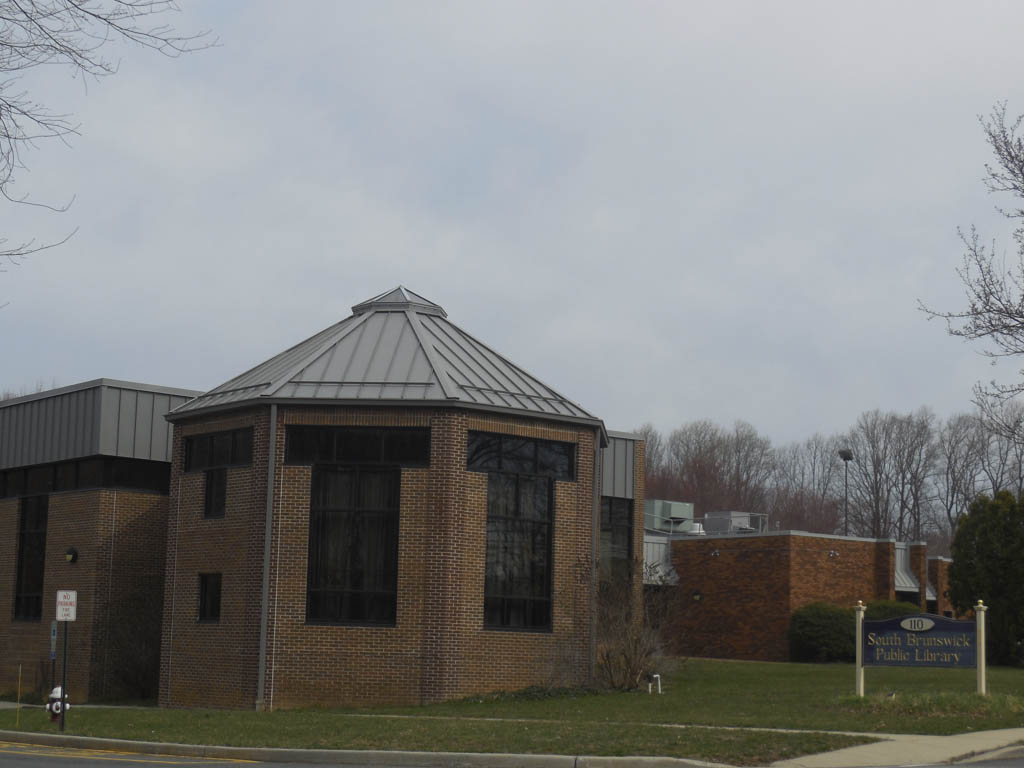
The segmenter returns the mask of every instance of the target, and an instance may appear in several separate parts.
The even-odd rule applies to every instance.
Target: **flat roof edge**
[[[616,438],[637,441],[641,441],[644,439],[642,435],[625,431],[611,430],[610,429],[606,431],[608,436]]]
[[[424,400],[420,401],[398,400],[364,400],[273,398],[269,397],[196,408],[186,411],[173,411],[163,416],[168,422],[175,423],[196,417],[275,404],[281,406],[325,407],[338,406],[369,408],[391,407],[400,408],[439,408],[483,412],[506,416],[577,424],[598,429],[603,438],[607,436],[603,421],[599,419],[557,414],[542,414],[537,412],[482,405],[450,400]]]
[[[0,401],[0,408],[31,402],[74,392],[97,388],[106,387],[132,390],[159,394],[176,395],[193,398],[203,393],[200,391],[106,378],[96,379],[34,393]]]
[[[893,538],[874,538],[847,536],[832,534],[815,533],[797,530],[772,531],[743,533],[708,533],[699,536],[673,533],[673,540],[741,539],[750,539],[768,537],[788,536],[816,538],[831,540],[856,541],[870,543],[892,543],[925,544],[925,542],[899,542]]]

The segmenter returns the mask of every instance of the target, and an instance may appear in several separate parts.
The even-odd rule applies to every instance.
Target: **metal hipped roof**
[[[588,423],[603,427],[599,419],[508,360],[449,321],[443,308],[401,286],[352,307],[353,315],[174,410],[168,417],[171,421],[204,411],[262,403],[329,402],[464,406]]]

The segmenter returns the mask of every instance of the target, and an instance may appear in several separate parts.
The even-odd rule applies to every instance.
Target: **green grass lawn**
[[[977,697],[975,670],[890,667],[867,668],[865,674],[867,697],[858,700],[854,695],[854,665],[840,664],[821,665],[689,660],[663,678],[664,696],[648,695],[646,691],[623,694],[592,694],[559,698],[512,696],[460,701],[414,709],[380,710],[407,713],[451,714],[466,717],[558,718],[585,721],[669,723],[704,725],[938,734],[1024,726],[1024,669],[989,668],[989,697]]]
[[[657,755],[694,758],[737,765],[756,765],[869,741],[871,732],[944,734],[975,730],[1024,726],[1024,669],[990,669],[991,697],[977,697],[973,670],[875,668],[866,670],[868,695],[863,701],[853,696],[853,665],[809,665],[690,660],[663,677],[664,694],[542,691],[485,697],[423,707],[349,711],[318,709],[266,713],[202,710],[72,708],[67,731],[74,734],[167,742],[316,748],[624,755]],[[43,710],[21,711],[23,730],[54,731]],[[14,728],[15,711],[0,709],[0,729]],[[819,730],[864,732],[869,736],[855,737],[809,732]],[[806,732],[768,732],[749,728],[799,729]]]
[[[763,765],[777,760],[869,742],[873,739],[813,733],[801,734],[701,728],[662,727],[642,724],[611,724],[574,720],[559,722],[532,720],[486,720],[478,718],[376,717],[326,710],[297,710],[266,713],[201,710],[93,709],[86,707],[69,711],[67,734],[168,742],[331,749],[369,749],[460,752],[592,755],[654,755],[695,758],[736,765]],[[55,728],[43,710],[22,711],[22,730],[53,732]],[[14,711],[0,709],[0,728],[13,728]]]

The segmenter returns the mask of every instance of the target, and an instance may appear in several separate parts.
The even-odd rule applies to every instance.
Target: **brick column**
[[[914,575],[920,585],[919,596],[919,605],[923,613],[927,608],[927,592],[928,578],[926,554],[926,544],[923,542],[912,543],[908,546],[909,562],[911,571]]]
[[[425,574],[422,648],[423,668],[421,702],[428,703],[450,698],[458,692],[461,638],[460,609],[464,611],[463,598],[464,581],[461,571],[458,545],[463,526],[460,482],[465,472],[466,429],[463,416],[456,412],[436,412],[431,424],[431,452],[429,490],[432,521],[428,534],[428,552],[432,554]]]
[[[895,580],[894,576],[895,560],[895,543],[887,540],[880,540],[875,542],[875,599],[882,600],[895,600]]]

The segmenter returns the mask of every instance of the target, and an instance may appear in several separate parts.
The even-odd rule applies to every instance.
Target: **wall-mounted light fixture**
[[[713,557],[719,557],[720,553],[718,549],[714,549],[711,553],[712,558]]]
[[[838,551],[833,549],[828,551],[828,557],[831,558],[837,558],[839,557],[839,553]]]
[[[703,598],[702,592],[698,589],[695,589],[692,593],[691,597],[694,602],[701,602]]]
[[[76,563],[78,558],[78,552],[76,548],[72,547],[67,550],[65,554],[65,558],[67,563],[72,564]]]

